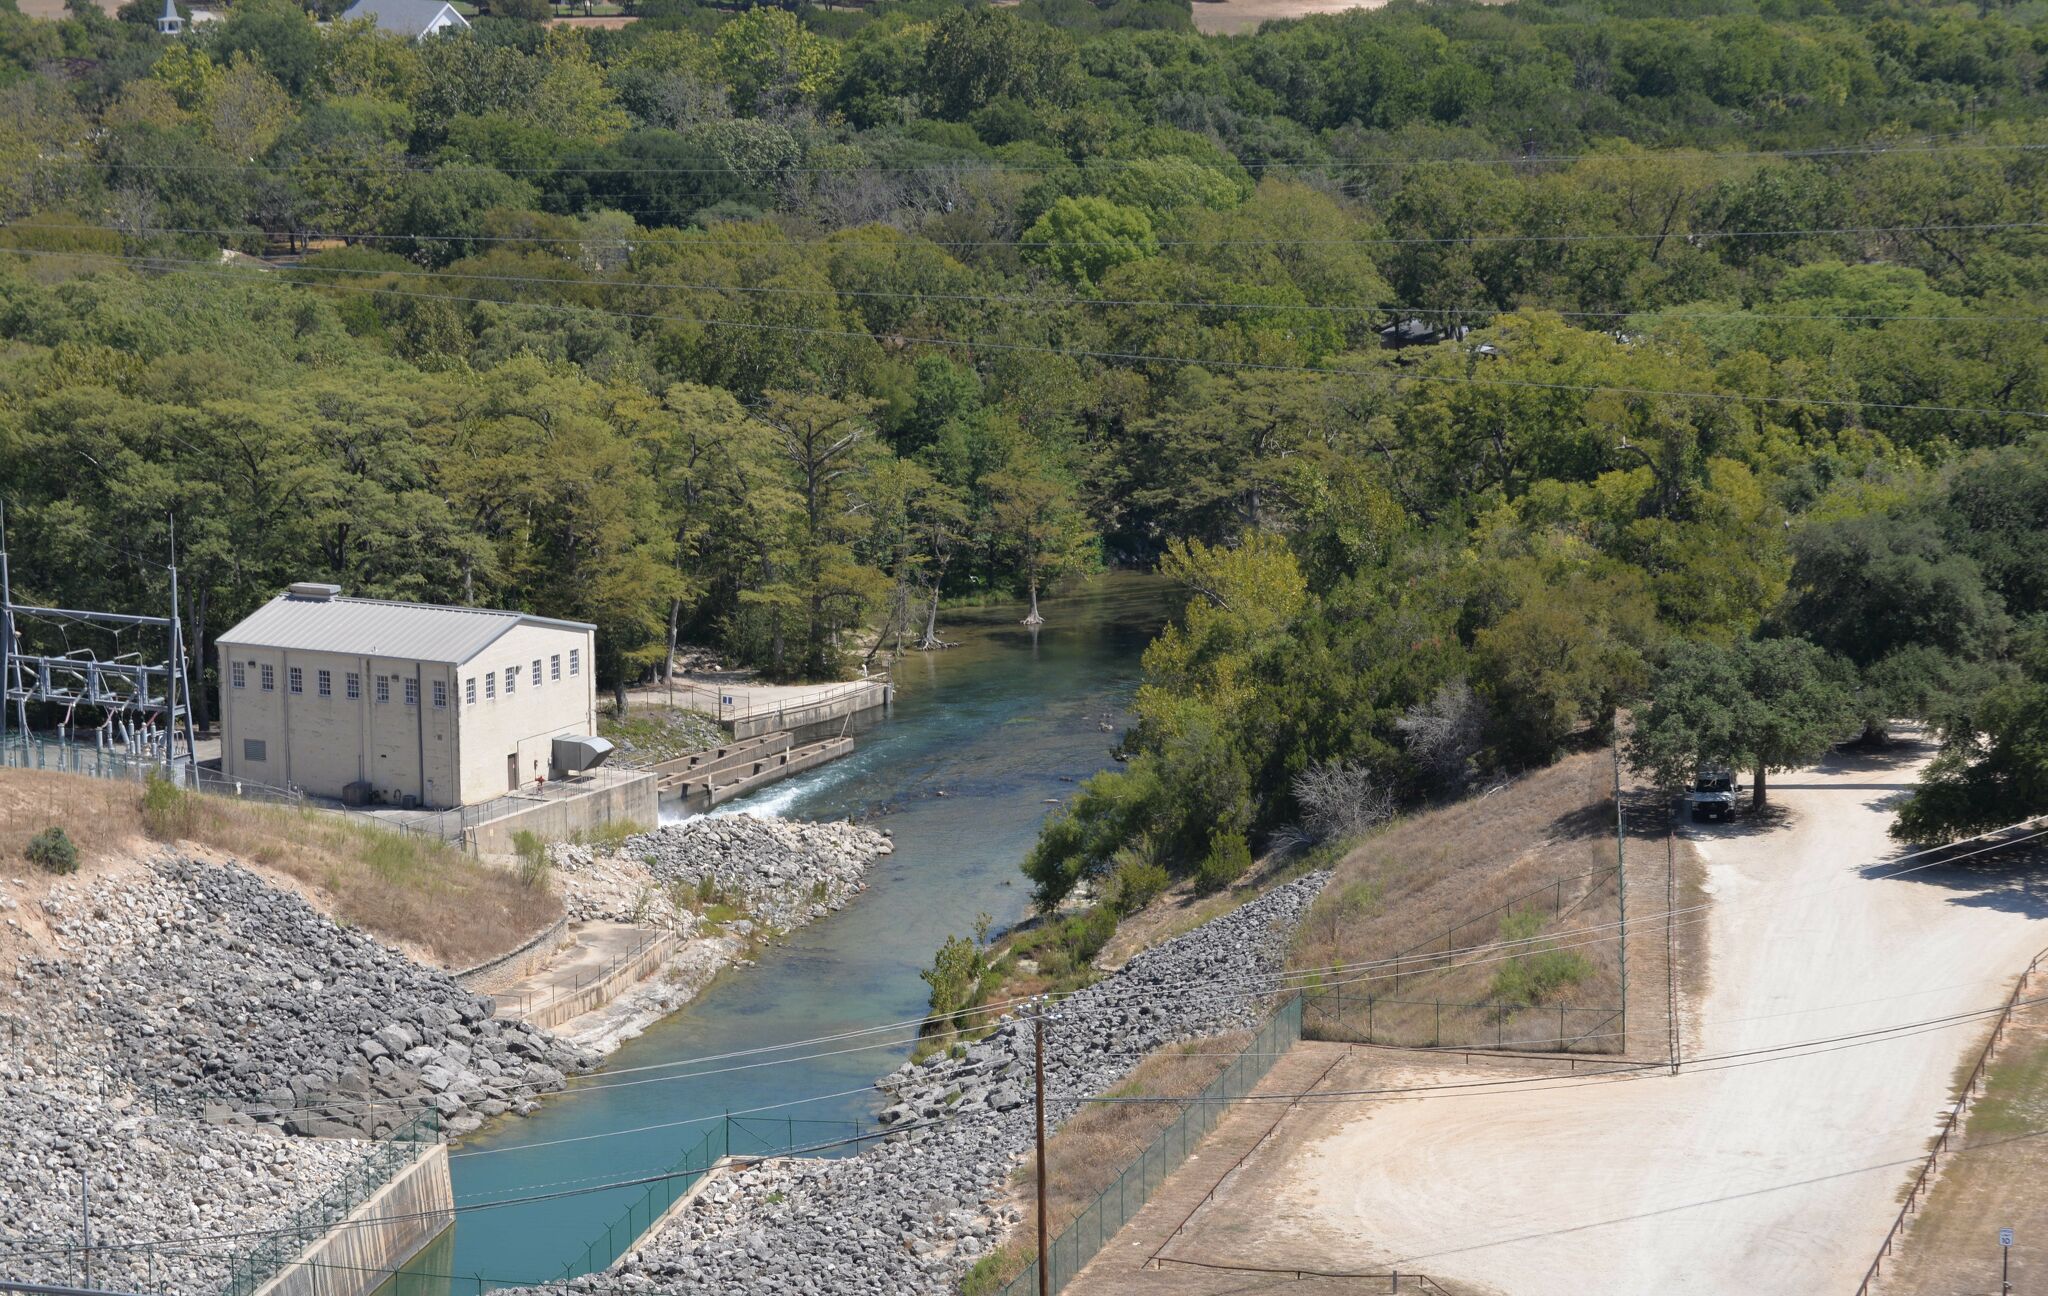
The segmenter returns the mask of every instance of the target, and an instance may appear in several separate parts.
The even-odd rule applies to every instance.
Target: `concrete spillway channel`
[[[852,752],[855,740],[842,736],[798,745],[790,732],[779,732],[753,737],[656,765],[659,799],[665,808],[672,806],[698,814],[784,778],[806,771]]]

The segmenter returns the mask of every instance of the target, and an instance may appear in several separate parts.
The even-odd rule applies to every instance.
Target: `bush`
[[[1292,791],[1303,812],[1303,826],[1317,842],[1341,841],[1360,836],[1392,816],[1394,805],[1391,789],[1381,784],[1371,769],[1325,760],[1302,771],[1294,778]]]
[[[1505,1005],[1532,1006],[1546,1002],[1558,993],[1578,984],[1592,974],[1593,968],[1588,960],[1572,950],[1539,949],[1530,953],[1510,958],[1497,968],[1491,987],[1490,996]],[[1526,941],[1537,935],[1543,927],[1542,914],[1531,911],[1506,917],[1499,926],[1502,941]]]
[[[1106,890],[1106,902],[1120,916],[1127,916],[1142,909],[1161,894],[1169,884],[1169,876],[1166,869],[1138,847],[1118,852],[1118,862]]]
[[[518,830],[513,835],[513,846],[518,859],[518,875],[522,884],[530,889],[545,889],[551,874],[551,864],[545,842],[536,834],[527,830]]]
[[[45,871],[65,876],[77,870],[77,849],[61,826],[51,826],[37,833],[28,842],[25,853],[29,861]]]
[[[1239,879],[1250,869],[1252,861],[1248,842],[1242,833],[1219,830],[1211,834],[1208,852],[1197,870],[1196,883],[1199,889],[1208,892],[1220,890]]]
[[[197,807],[195,795],[153,770],[147,777],[142,797],[141,816],[146,833],[159,840],[174,841],[192,836],[195,827]]]

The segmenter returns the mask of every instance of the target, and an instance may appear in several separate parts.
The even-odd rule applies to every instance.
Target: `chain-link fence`
[[[1310,990],[1304,1008],[1304,1035],[1311,1039],[1356,1043],[1455,1049],[1484,1049],[1609,1054],[1622,1052],[1620,1029],[1622,1013],[1618,1006],[1555,1004],[1524,1005],[1501,1001],[1472,1003],[1394,996],[1345,996]]]
[[[290,1214],[286,1219],[238,1253],[230,1263],[228,1278],[219,1296],[250,1296],[287,1268],[308,1245],[322,1237],[417,1160],[423,1148],[439,1141],[439,1116],[430,1109],[378,1142],[318,1198]]]
[[[1050,1245],[1050,1291],[1059,1292],[1142,1207],[1168,1176],[1175,1171],[1223,1117],[1229,1101],[1249,1093],[1284,1052],[1302,1037],[1302,999],[1297,993],[1284,1000],[1254,1038],[1228,1066],[1146,1149]],[[1036,1258],[1002,1290],[1001,1296],[1036,1296],[1040,1260]]]
[[[789,1154],[860,1137],[867,1132],[860,1121],[726,1116],[708,1129],[699,1141],[679,1158],[668,1174],[655,1183],[601,1234],[591,1238],[582,1257],[566,1264],[558,1278],[562,1281],[603,1271],[639,1240],[647,1230],[727,1157],[759,1157]]]

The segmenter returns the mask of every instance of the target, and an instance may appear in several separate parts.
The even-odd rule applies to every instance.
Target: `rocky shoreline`
[[[558,1035],[599,1054],[607,1053],[692,1001],[728,967],[747,965],[753,947],[840,909],[866,889],[865,873],[894,847],[886,833],[843,822],[812,823],[738,814],[694,818],[633,837],[612,851],[566,842],[549,847],[557,884],[572,918],[672,926],[684,939],[662,969],[603,1008],[558,1028]]]
[[[700,1196],[656,1237],[605,1273],[556,1290],[585,1291],[619,1285],[742,1293],[872,1293],[893,1296],[952,1292],[966,1269],[998,1243],[1017,1215],[1001,1201],[1008,1175],[1031,1144],[1031,1110],[1026,1100],[1031,1037],[1020,1021],[1008,1020],[958,1058],[939,1055],[922,1066],[906,1066],[879,1083],[897,1099],[884,1118],[908,1132],[841,1160],[795,1159],[769,1162],[709,1182]],[[1133,958],[1123,969],[1062,1002],[1055,1023],[1057,1044],[1047,1053],[1048,1088],[1064,1093],[1098,1093],[1113,1086],[1152,1050],[1173,1042],[1252,1026],[1265,1011],[1271,975],[1282,969],[1290,936],[1327,876],[1315,873]],[[1049,1106],[1049,1120],[1063,1123],[1080,1105],[1068,1100]]]
[[[122,876],[52,886],[38,907],[57,948],[14,960],[6,1015],[19,1024],[0,1056],[0,1241],[21,1251],[41,1237],[75,1240],[80,1177],[92,1176],[97,1233],[107,1242],[259,1229],[317,1195],[366,1154],[367,1142],[430,1113],[442,1128],[459,1134],[498,1114],[531,1110],[536,1098],[596,1061],[539,1030],[493,1019],[491,1001],[326,916],[239,866],[163,850]],[[94,1268],[106,1285],[197,1291],[219,1286],[232,1252],[221,1248],[157,1258],[113,1247]],[[75,1256],[48,1263],[22,1256],[9,1270],[75,1280]]]

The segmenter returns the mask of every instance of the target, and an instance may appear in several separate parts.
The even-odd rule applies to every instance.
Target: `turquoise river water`
[[[464,1276],[453,1291],[549,1279],[577,1261],[645,1189],[574,1192],[598,1184],[667,1172],[722,1114],[779,1105],[757,1118],[766,1138],[784,1139],[783,1118],[866,1122],[881,1105],[871,1083],[905,1059],[908,1031],[797,1050],[805,1059],[731,1070],[771,1054],[692,1066],[690,1075],[634,1070],[915,1019],[927,1005],[920,971],[946,936],[966,933],[983,911],[1002,929],[1026,913],[1029,889],[1017,868],[1052,801],[1072,795],[1075,782],[1111,763],[1110,750],[1137,679],[1139,654],[1168,611],[1167,591],[1151,578],[1111,575],[1046,605],[1049,624],[1035,636],[1018,624],[1022,608],[1004,604],[949,614],[941,627],[959,646],[899,663],[894,714],[862,736],[855,754],[731,807],[808,819],[862,816],[893,834],[896,849],[871,871],[868,890],[843,909],[769,948],[755,966],[730,970],[691,1005],[620,1048],[597,1075],[527,1119],[507,1122],[456,1147],[451,1163],[458,1206],[541,1193],[573,1192],[541,1203],[461,1212],[452,1238],[421,1259],[419,1268]]]

